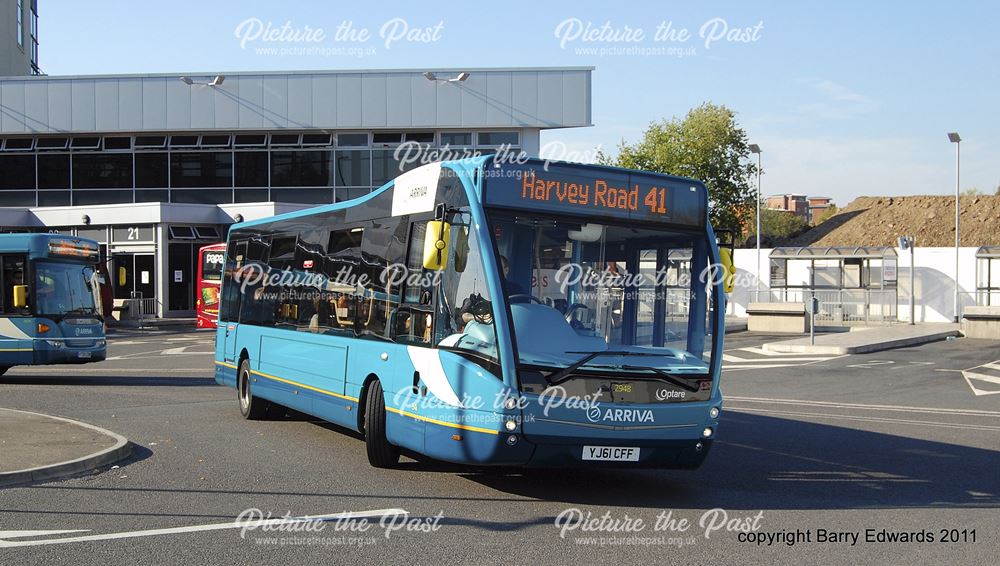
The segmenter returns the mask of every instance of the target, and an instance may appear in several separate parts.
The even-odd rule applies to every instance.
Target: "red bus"
[[[204,246],[199,249],[196,308],[197,317],[196,328],[216,328],[217,324],[220,290],[223,272],[226,243],[218,243]]]

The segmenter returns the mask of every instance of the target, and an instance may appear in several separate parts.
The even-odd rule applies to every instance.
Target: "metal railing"
[[[156,298],[144,298],[141,293],[134,293],[132,298],[125,299],[123,304],[127,309],[127,318],[138,321],[139,328],[143,327],[145,321],[156,317],[157,313],[157,306]]]
[[[815,318],[818,321],[834,323],[857,322],[897,322],[897,291],[893,289],[819,289],[797,288],[775,288],[775,289],[755,291],[751,294],[755,302],[790,303],[808,303],[814,295],[820,302],[820,309]]]

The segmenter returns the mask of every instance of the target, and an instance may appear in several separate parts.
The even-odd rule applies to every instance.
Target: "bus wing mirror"
[[[27,285],[15,285],[13,288],[13,306],[16,308],[23,308],[27,307],[28,287]]]
[[[438,220],[434,220],[427,223],[423,258],[423,267],[428,270],[439,271],[445,269],[447,264],[448,248],[450,237],[450,224],[444,221]]]
[[[732,293],[735,286],[735,280],[736,270],[733,258],[733,251],[728,248],[719,249],[721,262],[723,269],[723,285],[725,293]]]

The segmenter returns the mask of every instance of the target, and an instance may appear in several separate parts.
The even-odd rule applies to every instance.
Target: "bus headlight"
[[[710,418],[715,419],[719,417],[720,413],[720,409],[717,407],[712,407],[709,412]]]
[[[65,343],[63,341],[59,340],[45,340],[46,343],[53,348],[57,349],[61,349],[65,347]]]
[[[517,426],[517,422],[513,419],[510,419],[505,421],[504,425],[505,429],[509,432],[512,432],[516,430]]]
[[[714,432],[712,428],[711,427],[707,427],[702,431],[702,435],[704,438],[708,438],[712,436]]]
[[[517,442],[517,436],[515,435],[509,435],[506,440],[506,443],[510,446],[514,446]]]
[[[504,404],[504,408],[508,410],[512,410],[516,408],[517,404],[517,400],[511,397],[509,397],[505,400]]]

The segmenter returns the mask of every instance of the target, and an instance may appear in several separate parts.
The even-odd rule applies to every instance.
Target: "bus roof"
[[[0,253],[27,253],[30,259],[36,259],[46,257],[58,257],[62,259],[95,262],[99,257],[99,243],[91,239],[48,233],[13,233],[11,234],[0,234]],[[74,251],[84,254],[80,255]]]
[[[639,182],[647,186],[652,183],[686,188],[696,193],[686,201],[678,201],[672,209],[680,203],[691,223],[702,224],[707,220],[707,190],[701,182],[690,178],[603,165],[583,164],[528,158],[517,158],[515,163],[500,161],[497,165],[490,166],[489,162],[494,161],[496,156],[490,154],[480,156],[427,164],[403,174],[418,172],[430,168],[448,168],[467,175],[485,165],[502,170],[518,169],[553,170],[572,173],[582,178],[603,177]],[[348,208],[361,204],[390,189],[402,175],[368,194],[354,199],[235,224],[229,229],[239,229]],[[469,194],[470,200],[482,201],[481,186],[475,186],[475,194]],[[607,214],[605,210],[596,210],[590,213]],[[562,212],[557,210],[549,212]]]

